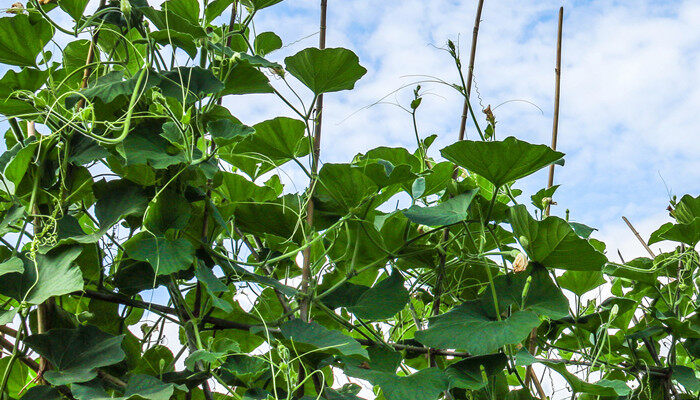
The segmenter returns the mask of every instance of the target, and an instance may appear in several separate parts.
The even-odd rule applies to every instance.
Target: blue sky
[[[485,1],[475,67],[475,79],[483,105],[497,105],[511,100],[495,110],[498,137],[513,136],[536,143],[549,143],[553,108],[556,17],[560,4],[565,8],[559,149],[567,154],[565,167],[556,169],[555,183],[561,184],[553,212],[560,215],[570,208],[571,218],[598,228],[598,237],[606,240],[613,255],[618,247],[627,258],[645,254],[620,218],[625,214],[646,237],[668,217],[665,210],[670,194],[700,193],[700,145],[698,109],[700,102],[700,3],[688,1],[536,1]],[[417,79],[407,75],[432,75],[453,83],[458,79],[448,55],[435,47],[443,47],[448,39],[459,40],[466,64],[476,4],[476,0],[384,1],[357,0],[350,2],[329,2],[328,45],[352,48],[369,71],[353,92],[327,95],[322,160],[328,162],[346,161],[355,153],[380,145],[413,146],[410,117],[391,105],[378,105],[364,109],[392,91]],[[424,84],[424,90],[433,94],[425,98],[418,120],[422,135],[439,134],[434,151],[456,140],[462,101],[454,92],[438,85]],[[261,31],[274,28],[287,44],[316,33],[318,5],[316,1],[285,2],[261,13],[255,29]],[[241,116],[252,110],[268,117],[280,110],[267,107],[267,98],[257,103],[231,101],[232,107],[241,107]],[[527,196],[546,184],[546,171],[522,182]],[[313,36],[271,55],[278,62],[283,56],[316,43]],[[411,95],[410,87],[387,99],[407,105]],[[473,126],[467,132],[475,137]]]
[[[644,253],[619,217],[628,216],[645,237],[667,218],[665,210],[669,194],[700,193],[700,141],[699,137],[700,113],[700,4],[692,1],[487,1],[484,7],[475,68],[475,107],[507,103],[495,109],[498,137],[513,136],[536,143],[549,143],[553,105],[556,16],[560,4],[565,7],[561,110],[558,149],[566,153],[566,167],[556,169],[555,183],[561,184],[552,213],[561,215],[570,208],[572,219],[599,228],[598,237],[608,242],[612,255],[618,247],[627,258]],[[441,50],[448,38],[459,42],[465,63],[468,57],[476,0],[329,1],[328,47],[341,46],[355,50],[368,72],[354,90],[326,96],[322,162],[347,162],[356,154],[377,146],[415,146],[410,116],[391,104],[372,105],[402,86],[420,79],[414,75],[431,75],[452,83],[459,80],[447,54]],[[288,0],[260,12],[254,25],[257,32],[273,30],[281,36],[286,47],[269,55],[270,60],[283,62],[285,56],[317,43],[318,1]],[[438,84],[422,84],[426,95],[417,118],[422,136],[438,134],[432,153],[456,140],[462,101],[454,91]],[[281,102],[269,94],[228,98],[226,104],[239,119],[251,124],[282,114],[292,115]],[[523,181],[524,199],[546,184],[545,170]],[[409,104],[412,88],[390,95],[385,101]],[[306,181],[297,170],[288,169],[289,179],[300,191]],[[468,127],[467,136],[475,137],[473,126]]]

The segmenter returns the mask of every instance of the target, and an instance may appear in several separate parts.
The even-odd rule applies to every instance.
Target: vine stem
[[[480,23],[484,0],[479,0],[474,25],[471,46],[467,80],[465,88],[466,94],[464,102],[460,125],[459,133],[458,137],[460,141],[464,140],[465,134],[467,117],[470,111],[470,104],[469,99],[473,77],[473,73],[475,61],[476,49],[477,42]]]
[[[318,170],[320,154],[322,120],[323,94],[319,94],[317,98],[315,117],[311,161],[311,177],[308,194],[308,198],[306,213],[306,220],[310,228],[313,226],[314,216],[314,203],[312,198],[318,179]],[[309,318],[309,308],[311,303],[308,296],[311,274],[311,251],[310,247],[303,251],[303,263],[302,270],[301,291],[307,296],[301,300],[300,311],[301,319],[308,322]],[[325,49],[326,43],[326,30],[327,0],[321,0],[319,39],[319,49]]]

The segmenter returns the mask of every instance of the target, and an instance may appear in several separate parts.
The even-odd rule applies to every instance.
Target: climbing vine
[[[323,96],[352,89],[367,71],[351,49],[325,47],[326,1],[320,1],[320,44],[282,59],[276,55],[285,41],[273,32],[256,32],[253,21],[282,0],[169,0],[155,7],[142,0],[32,0],[12,5],[0,22],[0,61],[6,71],[0,80],[0,112],[7,122],[0,171],[0,396],[8,399],[338,399],[383,398],[390,400],[572,398],[583,399],[697,399],[700,349],[699,281],[700,198],[687,195],[669,201],[670,220],[642,242],[650,257],[618,261],[586,225],[548,214],[558,185],[525,194],[516,181],[549,166],[563,164],[564,154],[547,146],[498,135],[492,110],[474,110],[469,100],[473,60],[464,68],[456,44],[448,42],[444,61],[455,65],[452,88],[465,100],[464,124],[479,140],[461,140],[441,149],[430,149],[436,136],[424,136],[415,121],[424,99],[419,85],[410,104],[402,105],[412,119],[416,141],[414,148],[382,147],[370,149],[345,163],[322,163],[321,117]],[[245,125],[250,118],[224,106],[231,96],[262,96],[287,108],[291,115]],[[282,185],[288,170],[302,171],[305,189]],[[662,241],[675,243],[670,252],[656,254],[649,246]]]

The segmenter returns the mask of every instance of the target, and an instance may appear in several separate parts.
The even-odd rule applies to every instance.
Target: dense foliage
[[[552,164],[562,164],[564,154],[510,137],[498,138],[494,116],[469,109],[470,124],[483,140],[461,140],[440,150],[441,160],[427,156],[434,137],[422,137],[416,128],[417,149],[378,147],[341,164],[319,163],[321,94],[351,89],[366,72],[352,50],[307,48],[280,61],[275,55],[284,42],[275,33],[252,30],[254,17],[282,0],[169,0],[155,8],[143,0],[102,2],[93,14],[85,12],[89,0],[33,1],[13,6],[0,21],[0,61],[10,67],[0,81],[0,110],[11,126],[4,137],[7,149],[0,157],[0,330],[2,399],[354,399],[371,396],[393,400],[474,399],[526,399],[542,396],[542,373],[558,375],[555,398],[566,383],[576,398],[680,399],[697,397],[700,348],[697,244],[700,237],[700,197],[685,196],[670,203],[671,221],[653,234],[648,244],[664,241],[677,243],[671,252],[615,263],[588,226],[545,214],[557,186],[524,196],[514,182]],[[297,117],[277,117],[248,126],[221,103],[224,97],[253,95],[283,102]],[[299,193],[281,184],[282,167],[303,171],[309,186]],[[451,42],[446,49],[459,78],[453,88],[467,98],[460,56]],[[422,101],[419,87],[407,109],[415,118]],[[167,326],[179,325],[179,341],[164,341]],[[397,198],[410,199],[411,207],[392,211]],[[309,89],[295,97],[289,88],[301,85]],[[375,393],[360,392],[360,382],[370,383]],[[75,25],[58,25],[68,14]]]

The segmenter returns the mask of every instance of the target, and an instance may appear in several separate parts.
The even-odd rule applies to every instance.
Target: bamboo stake
[[[560,95],[561,67],[562,32],[563,16],[563,7],[560,7],[559,11],[558,24],[557,49],[555,75],[555,87],[554,110],[552,133],[552,139],[551,146],[552,150],[556,150],[557,146],[558,128],[559,117]],[[554,164],[551,164],[549,170],[548,184],[547,188],[552,188],[554,177]],[[547,203],[545,215],[550,216],[550,204]]]
[[[563,20],[563,7],[560,7],[558,15],[557,45],[555,75],[555,85],[554,108],[551,146],[552,150],[556,150],[557,146],[560,97],[561,65],[562,34]],[[546,395],[532,367],[528,366],[526,370],[525,384],[528,385],[531,379],[539,395],[542,400],[546,399]],[[537,334],[536,327],[531,333],[529,339],[529,349],[530,353],[534,353],[535,349],[535,341]],[[554,164],[550,165],[547,188],[553,187],[554,173]],[[550,204],[548,203],[545,210],[545,216],[550,216]]]
[[[309,187],[307,207],[306,212],[306,220],[309,226],[313,226],[314,214],[314,204],[312,198],[317,180],[317,176],[320,154],[322,120],[323,94],[320,94],[317,99],[317,104],[315,112],[314,131],[312,150],[312,154],[311,179]],[[311,275],[311,250],[310,247],[303,250],[303,258],[301,290],[307,297]],[[319,49],[325,49],[326,45],[326,28],[327,6],[327,0],[321,0],[321,6],[319,30]],[[305,321],[309,321],[309,313],[310,299],[306,297],[302,299],[300,306],[301,319]]]
[[[470,105],[469,102],[469,98],[471,90],[475,60],[476,48],[480,23],[484,0],[479,0],[474,24],[470,55],[470,60],[468,70],[467,81],[465,89],[467,96],[464,102],[463,109],[458,137],[460,141],[464,139],[465,135],[466,123]]]
[[[650,255],[653,259],[654,258],[656,257],[653,251],[652,250],[646,243],[639,233],[625,216],[622,216],[622,218],[632,232],[646,250]]]

